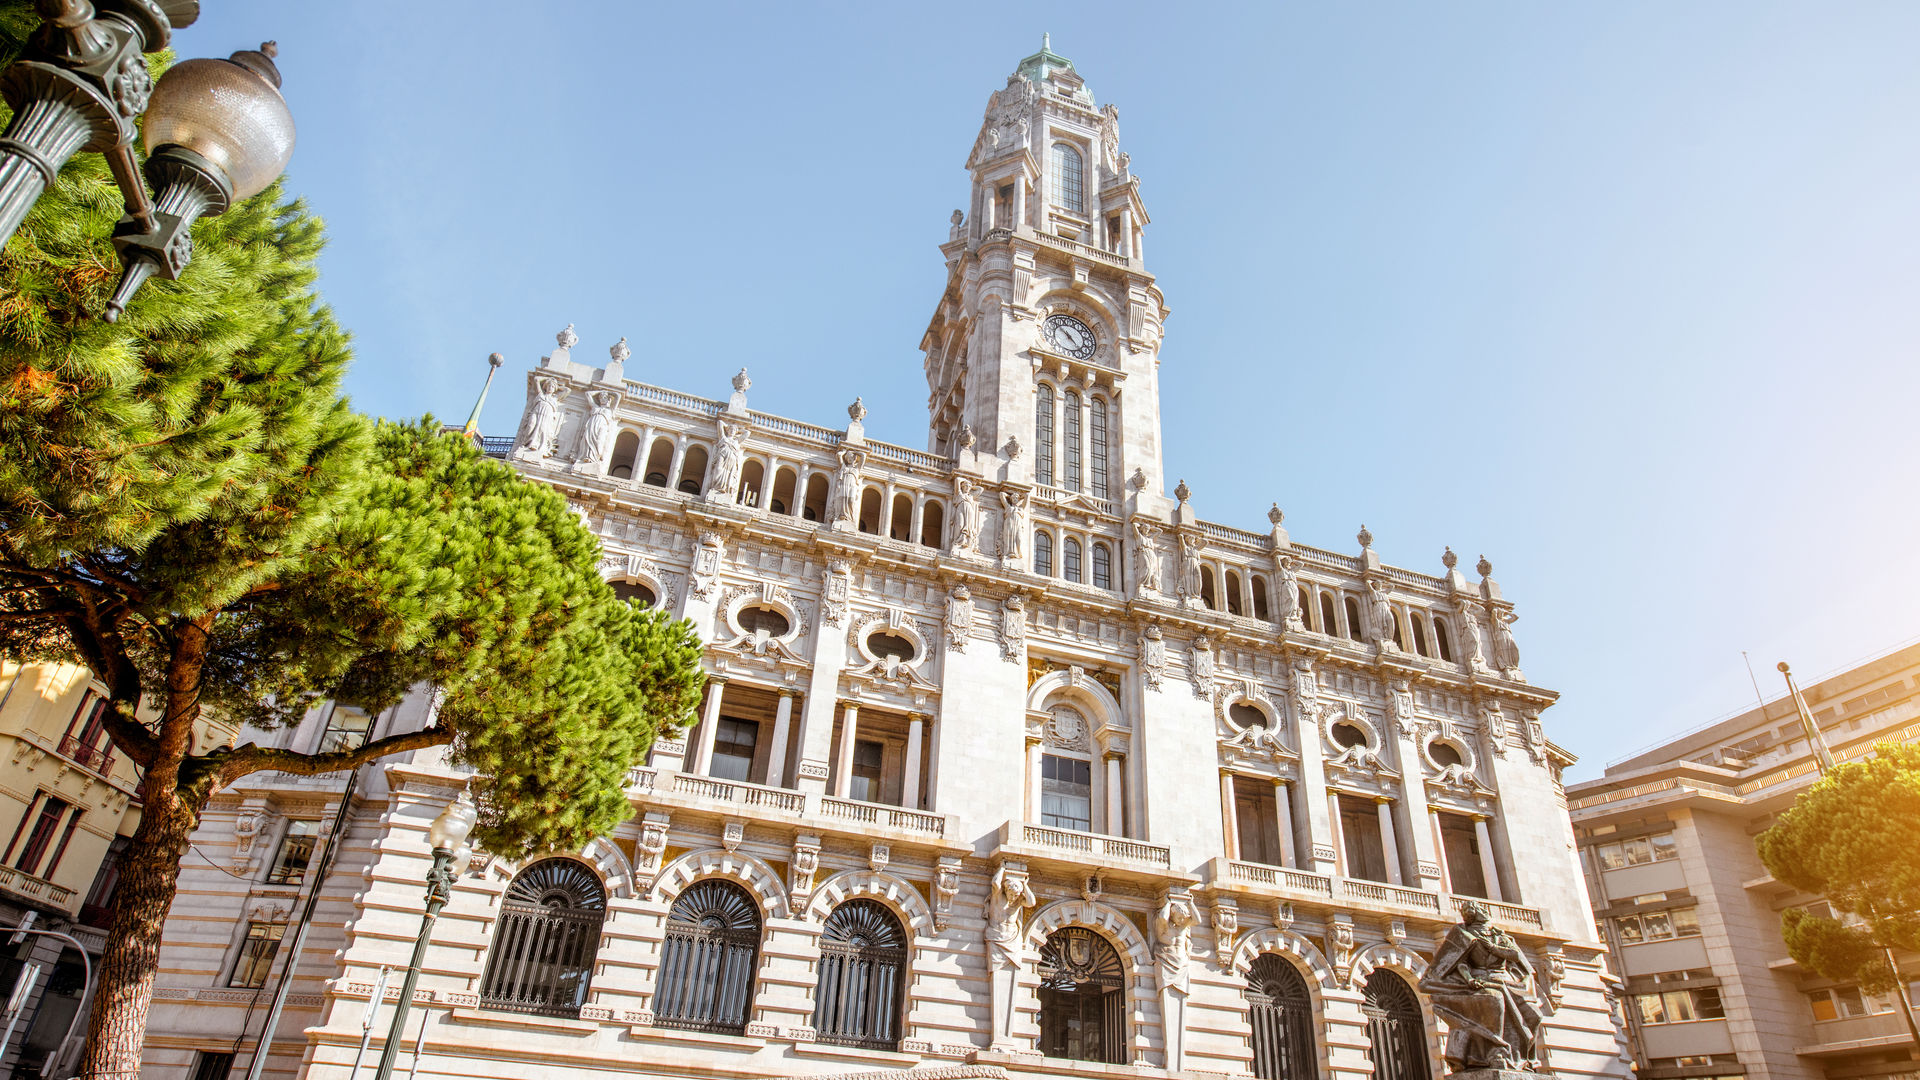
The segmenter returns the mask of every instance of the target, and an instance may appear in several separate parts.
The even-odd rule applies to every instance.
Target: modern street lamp
[[[375,1075],[376,1080],[390,1080],[404,1036],[406,1020],[419,973],[437,916],[448,901],[455,875],[451,868],[471,856],[467,839],[477,819],[477,809],[469,793],[463,789],[429,825],[428,840],[432,847],[433,863],[426,876],[427,886],[424,918],[400,992],[392,1022]]]
[[[21,58],[0,73],[0,93],[15,112],[0,140],[0,247],[7,242],[68,159],[81,150],[102,152],[125,199],[126,214],[114,229],[124,273],[103,315],[114,322],[138,288],[154,273],[174,280],[192,257],[192,222],[225,211],[233,202],[263,191],[284,169],[294,145],[294,124],[281,92],[274,42],[234,53],[228,60],[196,59],[178,63],[155,85],[144,54],[167,47],[172,32],[197,20],[200,0],[35,0],[43,21]],[[145,113],[146,180],[141,179],[132,148],[137,120]],[[148,197],[148,182],[158,193],[157,201]]]

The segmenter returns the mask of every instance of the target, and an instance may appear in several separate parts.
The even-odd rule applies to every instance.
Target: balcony
[[[1170,876],[1186,877],[1173,872],[1171,854],[1169,847],[1114,836],[1036,825],[1020,821],[1007,821],[999,831],[997,847],[1004,853],[1050,859],[1082,865],[1096,865],[1118,870],[1135,870]]]
[[[1337,904],[1412,915],[1440,923],[1456,921],[1461,904],[1472,899],[1486,908],[1492,921],[1505,928],[1529,934],[1546,934],[1543,918],[1538,909],[1474,897],[1438,894],[1370,880],[1345,878],[1265,864],[1218,859],[1209,864],[1207,876],[1212,883],[1242,886],[1264,895],[1332,905]]]
[[[57,908],[70,914],[75,911],[76,891],[10,867],[0,866],[0,890],[24,898]]]
[[[111,743],[97,747],[85,743],[72,734],[61,737],[56,753],[103,777],[110,776],[115,757]]]
[[[638,801],[786,821],[799,826],[846,834],[935,842],[946,841],[954,829],[949,816],[897,806],[838,798],[820,794],[638,766],[628,772],[628,794]]]

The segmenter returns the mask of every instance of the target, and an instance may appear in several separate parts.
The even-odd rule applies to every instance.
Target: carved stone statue
[[[1369,608],[1370,633],[1377,645],[1384,651],[1392,651],[1397,649],[1394,639],[1395,635],[1396,619],[1389,598],[1389,584],[1385,579],[1377,578],[1367,584],[1370,593]]]
[[[962,235],[965,216],[963,210],[955,209],[952,214],[950,220],[950,242],[959,240]]]
[[[1016,562],[1024,558],[1025,518],[1026,497],[1021,493],[1009,491],[1001,493],[1000,498],[1002,509],[1000,528],[1000,552],[1002,557],[1010,562]]]
[[[1297,560],[1290,556],[1282,556],[1277,560],[1279,575],[1277,590],[1278,613],[1282,624],[1286,630],[1305,630],[1304,615],[1299,606],[1300,587],[1297,572]]]
[[[1162,588],[1162,571],[1159,545],[1151,530],[1143,523],[1136,521],[1133,527],[1136,559],[1136,579],[1142,591],[1158,593]]]
[[[1026,614],[1022,597],[1017,594],[1008,598],[1002,606],[1000,628],[1000,638],[1004,660],[1016,662],[1020,660],[1024,652]]]
[[[1029,886],[1026,874],[1003,865],[997,870],[991,883],[984,934],[992,967],[1014,969],[1020,966],[1023,933],[1021,913],[1035,905],[1036,899]]]
[[[1511,624],[1518,621],[1518,615],[1510,609],[1496,609],[1492,612],[1494,665],[1502,671],[1511,673],[1519,668],[1519,648],[1510,628]]]
[[[744,444],[749,430],[746,424],[730,424],[722,420],[719,425],[719,444],[716,450],[712,472],[713,479],[709,486],[706,497],[711,501],[731,501],[735,496],[745,462]]]
[[[1486,909],[1472,900],[1462,903],[1462,922],[1449,930],[1418,986],[1431,998],[1436,1014],[1448,1024],[1449,1034],[1443,1055],[1451,1073],[1483,1069],[1532,1070],[1538,1066],[1542,1011],[1528,989],[1534,969],[1510,936],[1490,922]]]
[[[560,399],[561,385],[559,380],[549,377],[536,377],[533,381],[532,393],[521,423],[514,452],[515,456],[524,460],[536,461],[544,459],[552,453],[558,432],[561,413]]]
[[[858,517],[862,456],[858,451],[848,449],[839,454],[840,465],[835,476],[834,489],[827,516],[833,531],[856,531],[858,527]]]
[[[1179,537],[1180,572],[1177,584],[1177,595],[1183,600],[1198,601],[1202,594],[1202,569],[1199,553],[1203,545],[1197,537],[1183,535]]]
[[[621,396],[615,391],[596,391],[588,395],[590,407],[575,443],[574,461],[581,470],[595,469],[604,463],[611,451],[617,431],[616,409]]]
[[[956,554],[972,554],[977,552],[983,525],[984,513],[979,504],[977,484],[963,476],[955,478],[956,506],[955,540],[952,548]]]
[[[1185,992],[1189,987],[1189,960],[1192,928],[1198,921],[1198,914],[1190,898],[1183,894],[1170,894],[1155,913],[1152,922],[1156,940],[1155,955],[1157,980],[1161,989],[1176,988]]]

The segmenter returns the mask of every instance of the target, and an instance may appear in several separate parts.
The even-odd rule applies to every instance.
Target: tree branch
[[[450,743],[454,736],[453,729],[436,724],[420,730],[389,735],[365,744],[354,750],[310,754],[249,744],[233,749],[219,765],[219,784],[223,787],[255,771],[273,770],[299,775],[314,775],[351,769],[387,755]]]

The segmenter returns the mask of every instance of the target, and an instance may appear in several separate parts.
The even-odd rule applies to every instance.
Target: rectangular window
[[[849,794],[852,799],[860,801],[877,802],[881,801],[881,785],[884,756],[884,744],[876,741],[857,740],[854,749],[852,773]]]
[[[318,822],[311,820],[296,820],[289,822],[267,879],[267,883],[297,885],[302,883],[315,848]]]
[[[709,775],[716,778],[743,782],[748,780],[755,755],[759,732],[759,722],[723,717],[718,720]]]
[[[336,704],[330,714],[321,736],[317,752],[324,753],[356,750],[366,742],[372,725],[372,717],[363,709]]]
[[[1489,894],[1480,851],[1478,832],[1472,819],[1464,815],[1442,812],[1438,817],[1451,890],[1455,894],[1486,898]]]
[[[235,1056],[232,1052],[212,1051],[198,1051],[191,1075],[191,1080],[227,1080],[233,1066]]]
[[[1625,916],[1614,920],[1623,943],[1663,940],[1681,937],[1698,936],[1701,932],[1696,908],[1680,908],[1667,911]]]
[[[1384,882],[1388,880],[1387,859],[1391,856],[1385,851],[1378,813],[1375,804],[1342,794],[1339,798],[1340,808],[1340,824],[1347,860],[1346,877]]]
[[[1635,1004],[1642,1023],[1650,1025],[1725,1018],[1718,988],[1707,987],[1666,991],[1660,993],[1635,995]]]
[[[1671,860],[1678,857],[1676,842],[1672,832],[1598,845],[1594,848],[1600,867],[1604,870],[1616,869],[1627,866],[1645,865],[1654,862]]]
[[[1086,760],[1044,754],[1042,761],[1042,824],[1051,827],[1091,832],[1092,793],[1091,788],[1091,763]]]
[[[41,804],[19,855],[14,864],[20,870],[30,875],[38,875],[41,864],[52,847],[63,819],[70,806],[63,801],[48,795]]]
[[[1275,789],[1271,782],[1238,777],[1233,780],[1235,800],[1235,815],[1240,860],[1276,866],[1285,865],[1279,830]]]
[[[270,974],[278,945],[285,932],[286,924],[250,921],[227,986],[239,988],[259,988],[264,986]]]

